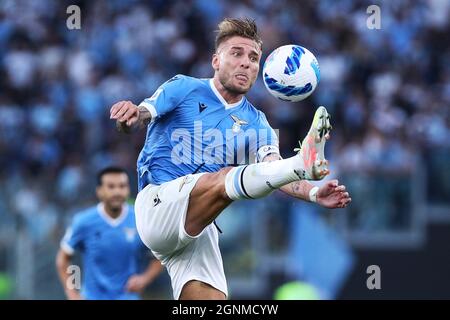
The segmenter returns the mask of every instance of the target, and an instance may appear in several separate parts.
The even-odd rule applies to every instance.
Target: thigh
[[[226,297],[224,293],[208,284],[201,281],[196,280],[192,280],[185,284],[183,288],[180,296],[180,300],[226,300]]]

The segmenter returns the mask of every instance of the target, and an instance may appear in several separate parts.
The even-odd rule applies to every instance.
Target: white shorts
[[[190,194],[196,183],[203,173],[199,173],[178,178],[160,185],[147,185],[137,196],[135,204],[136,223],[139,236],[143,242],[161,262],[166,267],[171,278],[174,299],[179,299],[183,287],[189,280],[197,280],[207,283],[228,296],[227,286],[223,266],[222,259],[218,243],[218,232],[213,224],[208,225],[200,234],[194,237],[187,234],[184,227]]]

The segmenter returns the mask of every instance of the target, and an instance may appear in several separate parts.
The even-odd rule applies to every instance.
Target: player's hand
[[[322,206],[328,208],[345,208],[351,201],[349,193],[345,191],[347,187],[338,184],[338,180],[332,180],[327,182],[318,189],[317,196],[317,203]]]
[[[130,127],[137,123],[139,118],[139,108],[130,101],[120,101],[113,105],[110,110],[110,119],[116,120],[122,124],[124,124],[129,127]]]
[[[134,292],[141,293],[145,288],[148,284],[148,282],[145,276],[143,275],[132,275],[128,280],[126,286],[126,290],[130,292]]]
[[[84,299],[80,294],[78,290],[66,290],[66,296],[68,300],[84,300]]]

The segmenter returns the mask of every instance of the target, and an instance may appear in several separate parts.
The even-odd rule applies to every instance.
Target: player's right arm
[[[136,130],[144,128],[149,124],[152,118],[151,114],[147,108],[143,106],[135,106],[132,102],[128,101],[119,101],[111,107],[110,112],[110,119],[116,120],[116,126],[119,132],[129,133]]]
[[[79,292],[80,287],[77,287],[69,277],[73,277],[73,273],[70,268],[72,264],[72,258],[76,251],[80,252],[84,252],[84,245],[87,234],[86,215],[78,214],[80,215],[75,215],[71,224],[67,229],[60,243],[60,248],[56,257],[56,267],[59,278],[68,300],[76,300],[83,299]]]
[[[63,287],[65,293],[68,300],[81,300],[82,298],[78,290],[67,285],[70,283],[69,279],[70,273],[68,273],[69,267],[71,263],[72,256],[66,252],[61,248],[58,252],[56,258],[56,266],[59,278]]]
[[[190,78],[182,75],[176,75],[161,85],[154,93],[151,97],[145,99],[137,106],[129,101],[121,101],[113,105],[110,110],[110,118],[116,120],[116,126],[120,132],[129,133],[138,129],[145,128],[151,122],[174,110],[186,97],[192,89],[193,83]]]

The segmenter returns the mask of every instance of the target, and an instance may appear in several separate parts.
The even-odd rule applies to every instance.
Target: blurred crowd
[[[449,148],[450,111],[450,2],[446,0],[412,1],[386,1],[377,3],[381,10],[381,29],[368,29],[366,9],[373,1],[349,1],[194,0],[178,1],[156,0],[148,1],[126,0],[67,1],[47,0],[2,0],[0,4],[0,198],[0,224],[25,228],[37,242],[59,238],[67,217],[94,201],[94,173],[106,165],[114,164],[126,167],[130,172],[135,193],[135,160],[144,140],[144,133],[125,137],[117,134],[109,117],[109,107],[118,100],[129,99],[136,103],[151,95],[161,83],[178,73],[199,77],[212,77],[210,62],[217,23],[224,17],[251,17],[256,20],[263,40],[264,59],[276,47],[291,43],[303,45],[317,56],[321,70],[321,82],[312,96],[298,104],[283,102],[269,96],[260,78],[248,95],[250,102],[265,112],[272,126],[280,130],[281,149],[284,156],[292,155],[298,140],[305,135],[316,107],[321,104],[326,105],[333,117],[333,129],[329,156],[337,172],[351,171],[400,172],[411,170],[414,157],[432,148]],[[66,7],[77,3],[81,10],[81,30],[68,30]]]

